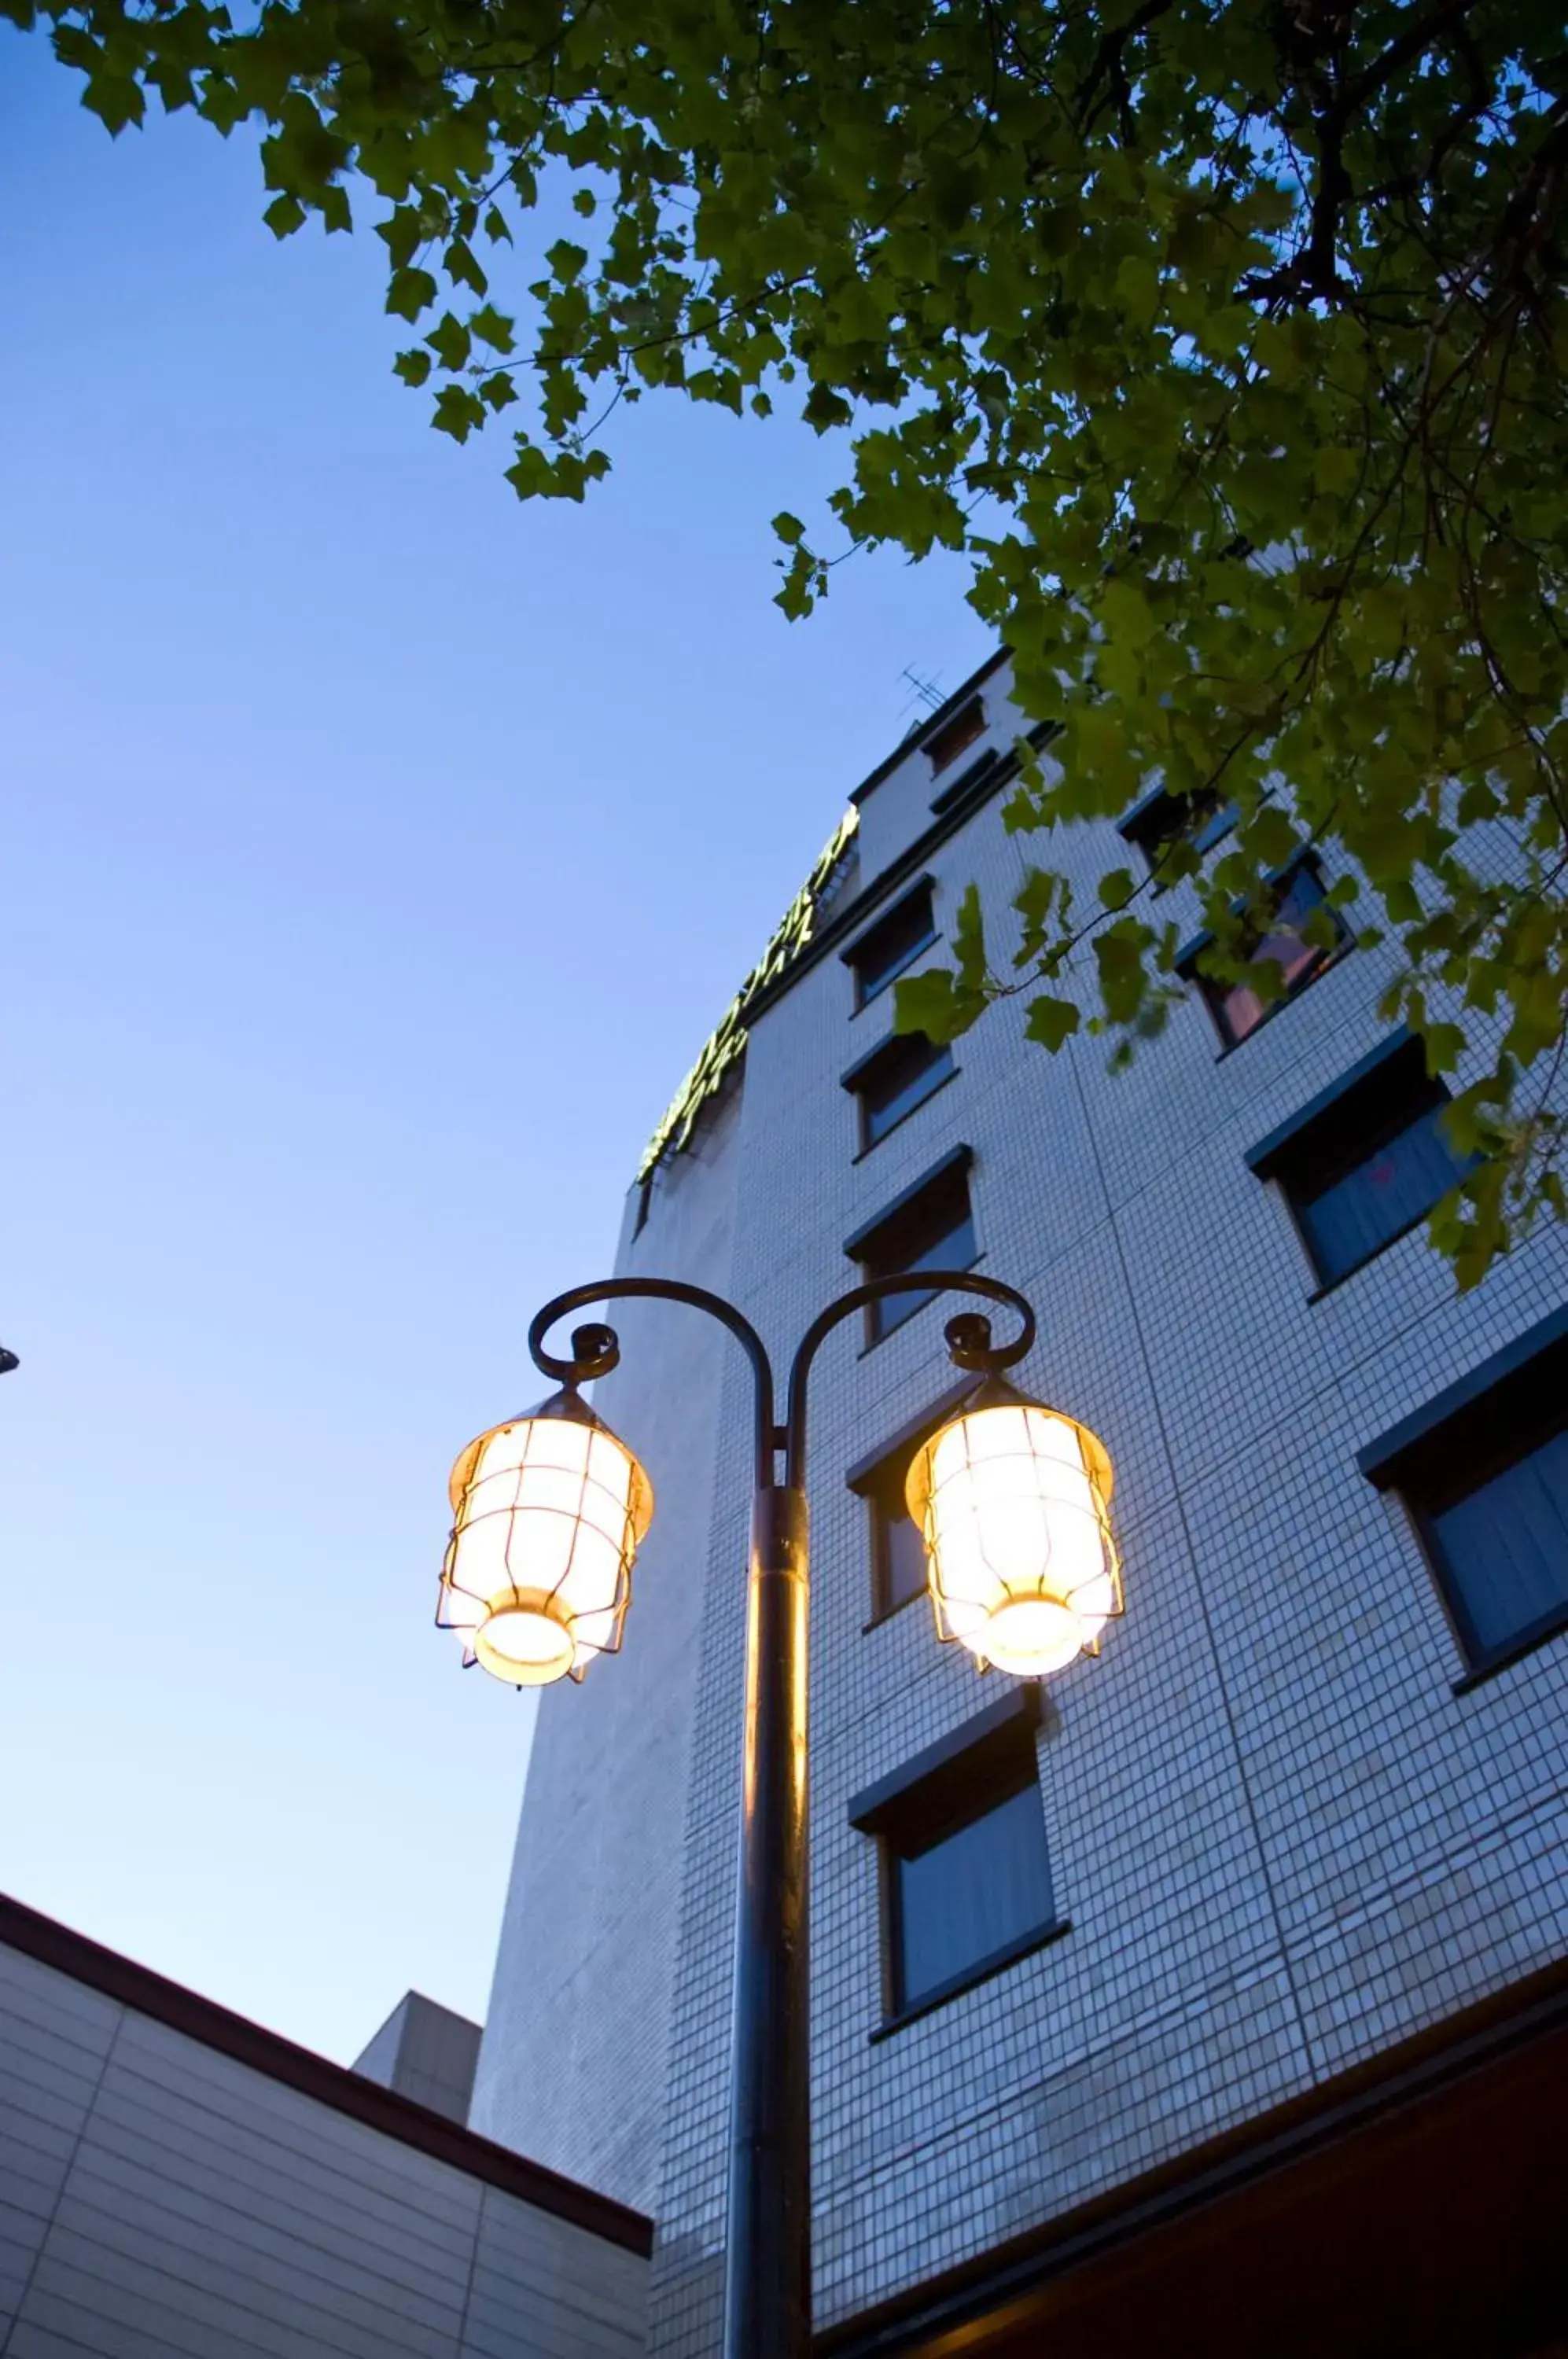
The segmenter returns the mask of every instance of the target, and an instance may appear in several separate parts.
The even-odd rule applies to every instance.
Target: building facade
[[[616,1269],[692,1280],[733,1298],[781,1361],[822,1305],[869,1271],[970,1263],[1030,1296],[1040,1336],[1018,1381],[1094,1429],[1113,1455],[1127,1616],[1040,1693],[938,1645],[898,1506],[903,1467],[953,1392],[941,1302],[829,1343],[813,1383],[811,1843],[815,2275],[819,2326],[844,2349],[915,2350],[920,2299],[1271,2125],[1303,2120],[1380,2066],[1521,1992],[1535,2005],[1567,1948],[1568,1234],[1542,1228],[1461,1300],[1419,1221],[1455,1172],[1419,1052],[1377,1017],[1384,954],[1308,951],[1294,929],[1335,875],[1311,853],[1280,878],[1277,938],[1290,990],[1272,1010],[1194,981],[1164,1033],[1118,1075],[1088,1036],[1052,1058],[1025,1042],[1020,1003],[998,1004],[948,1053],[892,1041],[892,980],[942,956],[964,887],[979,883],[995,963],[1007,964],[1007,911],[1034,846],[1002,819],[1023,724],[996,658],[857,789],[857,821],[738,1010],[745,1051],[699,1069],[628,1202]],[[691,2359],[717,2348],[749,1467],[747,1370],[722,1332],[676,1306],[617,1305],[623,1362],[594,1399],[650,1473],[659,1507],[637,1563],[623,1654],[544,1698],[474,2100],[474,2126],[656,2216],[649,2348]],[[1052,841],[1084,904],[1107,869],[1151,860],[1174,816],[1155,801]]]
[[[407,1992],[351,2067],[358,2074],[457,2123],[467,2124],[481,2036],[480,2026],[416,1992]]]
[[[8,2359],[633,2359],[645,2346],[649,2220],[483,2140],[440,2114],[301,2049],[10,1899],[0,1896],[0,2351]]]

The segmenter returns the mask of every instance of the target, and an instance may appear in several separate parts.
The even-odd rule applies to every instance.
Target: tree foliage
[[[387,309],[414,331],[396,367],[460,442],[505,411],[517,494],[577,498],[607,470],[615,408],[661,387],[758,416],[788,400],[820,431],[848,429],[846,482],[831,502],[841,543],[965,553],[975,609],[1011,645],[1025,712],[1062,723],[1050,765],[1029,758],[1007,817],[1031,833],[1123,810],[1152,779],[1198,811],[1223,794],[1237,823],[1214,858],[1178,835],[1153,880],[1117,871],[1078,899],[1045,842],[1018,899],[1016,962],[994,973],[972,903],[953,975],[905,997],[900,1021],[959,1028],[1000,992],[1027,991],[1029,1036],[1054,1049],[1086,1020],[1124,1054],[1164,1022],[1178,946],[1153,884],[1193,876],[1214,971],[1278,990],[1279,967],[1249,959],[1275,870],[1302,841],[1329,850],[1360,942],[1388,946],[1386,1010],[1424,1031],[1431,1065],[1462,1073],[1454,1127],[1486,1160],[1433,1231],[1469,1284],[1544,1205],[1563,1215],[1554,1092],[1568,1001],[1568,727],[1562,593],[1568,543],[1563,217],[1568,71],[1561,9],[1522,0],[263,0],[241,16],[203,0],[42,0],[57,50],[111,132],[143,120],[150,92],[217,125],[261,124],[269,224],[279,236],[369,203],[388,254]],[[776,518],[784,611],[802,614],[825,592],[836,555],[788,513]]]

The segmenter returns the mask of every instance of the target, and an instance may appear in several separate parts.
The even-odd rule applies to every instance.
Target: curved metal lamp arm
[[[989,1321],[977,1312],[961,1313],[949,1321],[944,1332],[951,1357],[959,1367],[985,1375],[997,1375],[1024,1357],[1034,1343],[1038,1325],[1031,1304],[1018,1290],[1000,1280],[964,1271],[940,1269],[891,1275],[872,1279],[848,1291],[825,1309],[807,1330],[797,1349],[789,1377],[785,1436],[786,1483],[803,1488],[806,1473],[806,1392],[810,1370],[822,1343],[844,1318],[867,1303],[900,1293],[971,1292],[1017,1311],[1022,1324],[1018,1337],[1008,1344],[993,1346]]]
[[[649,1277],[611,1278],[577,1287],[554,1298],[537,1313],[528,1329],[528,1350],[537,1366],[558,1383],[578,1385],[607,1374],[619,1364],[619,1342],[614,1329],[598,1322],[573,1330],[571,1357],[562,1359],[544,1349],[544,1338],[558,1320],[590,1305],[616,1299],[650,1299],[686,1303],[716,1319],[742,1343],[754,1375],[754,1477],[757,1489],[774,1488],[776,1451],[784,1448],[786,1485],[803,1488],[806,1470],[806,1392],[810,1372],[822,1342],[850,1314],[874,1301],[902,1293],[966,1292],[999,1303],[1018,1314],[1020,1332],[1008,1344],[993,1345],[989,1321],[983,1314],[964,1311],[949,1321],[944,1332],[951,1358],[959,1367],[983,1375],[997,1375],[1025,1357],[1038,1332],[1034,1310],[1025,1296],[1004,1281],[964,1270],[934,1270],[887,1275],[853,1288],[827,1307],[808,1328],[795,1353],[789,1377],[786,1427],[775,1427],[773,1372],[765,1347],[752,1324],[724,1298],[681,1281]]]
[[[537,1367],[559,1383],[582,1384],[610,1372],[619,1362],[619,1341],[613,1328],[595,1323],[572,1331],[572,1356],[565,1361],[544,1350],[544,1337],[559,1319],[594,1303],[625,1299],[654,1299],[681,1302],[707,1312],[730,1331],[745,1350],[753,1371],[755,1478],[758,1489],[773,1487],[777,1437],[774,1420],[774,1378],[766,1350],[753,1325],[733,1305],[708,1290],[673,1279],[625,1277],[580,1286],[555,1297],[535,1315],[528,1331],[528,1349]]]

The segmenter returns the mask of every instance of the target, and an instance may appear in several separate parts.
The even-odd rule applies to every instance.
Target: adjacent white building
[[[8,2359],[633,2359],[644,2348],[650,2223],[643,2216],[485,2142],[428,2106],[312,2054],[3,1896],[0,1899],[0,2351]]]
[[[835,2349],[922,2350],[920,2302],[977,2282],[995,2256],[1063,2250],[1068,2229],[1279,2124],[1305,2121],[1450,2025],[1478,2039],[1476,2006],[1546,2005],[1567,1942],[1568,1234],[1543,1227],[1463,1300],[1419,1229],[1454,1169],[1419,1053],[1377,1017],[1383,954],[1305,954],[1289,929],[1334,872],[1309,855],[1279,886],[1290,997],[1269,1013],[1198,984],[1124,1075],[1088,1036],[1052,1059],[1024,1041],[1021,1003],[998,1005],[949,1054],[892,1041],[892,979],[940,957],[964,886],[978,881],[1001,962],[1008,904],[1039,842],[1003,824],[1021,723],[998,657],[856,790],[858,822],[744,1005],[745,1058],[715,1059],[628,1204],[616,1269],[692,1280],[732,1297],[783,1361],[815,1311],[867,1269],[970,1260],[1029,1294],[1041,1332],[1019,1381],[1098,1431],[1114,1456],[1127,1614],[1040,1697],[938,1645],[898,1509],[902,1466],[955,1385],[935,1303],[879,1333],[845,1327],[822,1353],[813,1399],[812,1857],[814,2179],[818,2319]],[[475,2129],[656,2218],[650,2348],[692,2359],[716,2348],[749,1467],[746,1366],[720,1330],[676,1306],[617,1305],[623,1364],[594,1397],[652,1476],[658,1512],[637,1563],[623,1654],[544,1697],[471,2119]],[[1052,842],[1086,902],[1106,869],[1148,859],[1171,815],[1157,803]]]

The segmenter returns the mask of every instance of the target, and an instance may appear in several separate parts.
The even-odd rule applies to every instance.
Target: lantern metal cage
[[[581,1682],[592,1662],[620,1648],[635,1555],[653,1516],[653,1490],[640,1463],[569,1383],[538,1407],[489,1430],[465,1447],[453,1466],[449,1489],[455,1518],[442,1565],[436,1622],[462,1636],[464,1660],[518,1688],[548,1684],[566,1675]]]
[[[1097,1654],[1104,1624],[1123,1613],[1119,1557],[1108,1513],[1115,1475],[1107,1451],[1088,1427],[993,1378],[929,1439],[910,1462],[905,1502],[926,1548],[928,1585],[939,1639],[967,1647],[982,1670],[993,1668],[1020,1678],[1038,1678],[1062,1669],[1081,1653]]]

